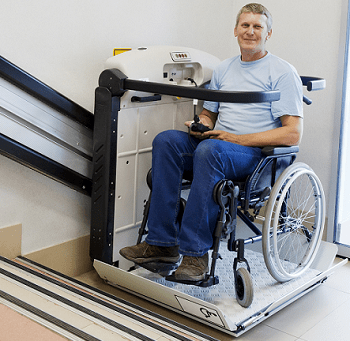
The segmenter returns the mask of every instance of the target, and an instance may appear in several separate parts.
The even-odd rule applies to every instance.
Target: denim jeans
[[[148,223],[148,234],[146,240],[150,245],[165,246],[172,246],[179,245],[179,252],[184,255],[191,256],[203,256],[213,245],[213,235],[219,210],[219,206],[213,200],[213,188],[218,181],[225,178],[233,180],[244,180],[254,169],[262,157],[261,149],[242,146],[229,142],[212,139],[200,140],[180,131],[170,130],[158,134],[153,141],[152,162],[152,192]],[[180,230],[177,220],[180,204],[183,171],[193,171],[193,180],[182,221]]]

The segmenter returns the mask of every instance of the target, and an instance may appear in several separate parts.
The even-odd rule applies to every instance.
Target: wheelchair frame
[[[233,265],[233,269],[237,301],[242,306],[247,307],[251,304],[254,296],[253,289],[253,285],[250,276],[250,267],[245,255],[245,245],[252,244],[263,240],[263,233],[254,222],[254,218],[259,214],[260,210],[269,198],[269,195],[277,179],[279,170],[277,164],[280,159],[289,159],[286,169],[295,161],[296,155],[299,150],[298,146],[292,146],[290,147],[266,147],[262,149],[262,154],[264,155],[252,174],[247,178],[245,182],[236,182],[226,179],[219,181],[215,186],[213,190],[214,201],[219,205],[219,212],[216,226],[214,232],[210,271],[206,275],[205,279],[198,281],[179,281],[169,274],[175,270],[177,266],[160,263],[150,263],[142,264],[143,267],[151,271],[160,273],[170,281],[193,285],[201,287],[209,287],[219,283],[219,278],[215,274],[216,264],[217,260],[221,257],[219,252],[220,240],[229,236],[227,243],[227,247],[229,251],[233,251],[237,253]],[[237,222],[237,215],[255,235],[245,239],[236,239],[235,235]],[[151,192],[149,198],[145,205],[144,216],[139,231],[137,244],[141,242],[142,238],[146,233],[146,226],[150,204]],[[260,188],[257,192],[256,187],[265,172],[270,172],[270,165],[272,170],[265,182],[268,186]],[[147,175],[147,184],[152,192],[151,169]],[[323,217],[317,233],[317,238],[320,239],[325,217]],[[180,223],[185,205],[183,201],[178,218]],[[191,178],[187,173],[185,187],[190,187]],[[246,269],[242,267],[238,268],[240,263],[245,263]],[[249,213],[249,209],[254,209],[254,216]],[[313,256],[307,264],[307,268],[313,259]],[[317,248],[314,248],[313,253],[317,253]],[[273,271],[271,275],[276,278]],[[324,211],[323,207],[320,211]]]

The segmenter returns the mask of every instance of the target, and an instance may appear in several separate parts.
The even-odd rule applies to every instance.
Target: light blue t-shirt
[[[212,112],[219,113],[214,129],[226,131],[240,135],[265,131],[277,128],[281,126],[280,117],[286,115],[303,117],[303,108],[302,101],[303,97],[302,84],[299,75],[293,66],[285,61],[269,53],[264,58],[251,62],[243,62],[239,56],[228,59],[224,61],[214,70],[210,84],[208,89],[227,91],[265,91],[276,90],[280,91],[281,96],[279,101],[258,103],[220,103],[205,101],[203,107]]]

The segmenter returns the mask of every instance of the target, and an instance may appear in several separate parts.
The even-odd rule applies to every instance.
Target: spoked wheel
[[[320,181],[316,175],[310,167],[303,163],[295,163],[287,168],[278,179],[271,192],[266,209],[266,213],[263,228],[263,236],[262,243],[265,262],[270,273],[278,282],[284,282],[299,276],[307,270],[313,261],[318,250],[322,236],[325,218],[325,199],[323,189]]]
[[[237,301],[241,306],[246,307],[246,308],[250,306],[253,300],[254,292],[252,279],[250,274],[248,270],[244,268],[239,268],[236,273],[235,287],[236,293],[236,297]]]

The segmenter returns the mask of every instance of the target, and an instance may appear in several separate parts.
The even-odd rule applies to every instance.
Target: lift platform
[[[216,91],[205,88],[213,69],[219,62],[218,58],[193,49],[178,47],[152,47],[126,52],[107,61],[105,70],[101,73],[95,99],[94,142],[94,174],[93,179],[90,254],[98,275],[109,284],[237,337],[320,285],[340,266],[345,264],[347,259],[333,266],[337,250],[337,245],[322,242],[316,257],[311,266],[302,276],[284,283],[277,282],[270,274],[266,267],[262,250],[255,248],[261,238],[251,239],[254,243],[245,249],[245,256],[249,261],[255,296],[251,305],[247,309],[237,303],[233,267],[236,252],[229,251],[224,242],[220,242],[220,253],[222,260],[218,260],[215,271],[220,283],[209,287],[186,285],[165,280],[165,271],[160,275],[143,268],[135,268],[133,263],[123,258],[119,253],[122,247],[136,244],[139,228],[143,221],[143,211],[150,192],[144,179],[151,166],[152,140],[159,132],[169,129],[178,129],[200,109],[202,100],[218,102],[243,103],[274,102],[280,99],[280,92],[276,90],[260,92],[238,92]],[[308,91],[323,89],[326,81],[313,77],[300,77]],[[304,101],[310,104],[310,100],[305,97]]]
[[[97,260],[94,261],[94,266],[100,277],[109,284],[136,295],[157,304],[229,334],[237,337],[247,331],[325,282],[330,275],[338,268],[347,263],[347,259],[333,265],[337,250],[337,245],[322,241],[317,257],[308,271],[297,279],[283,283],[276,282],[269,273],[264,262],[263,254],[258,251],[246,250],[246,255],[250,262],[255,294],[253,304],[248,308],[244,308],[236,302],[232,266],[235,253],[229,252],[223,242],[220,251],[223,260],[219,262],[216,269],[220,279],[220,284],[208,288],[204,288],[166,281],[164,277],[149,271],[141,267],[129,272]]]

